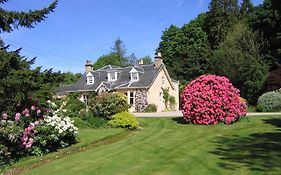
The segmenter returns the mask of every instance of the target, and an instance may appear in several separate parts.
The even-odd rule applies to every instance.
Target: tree
[[[249,18],[249,22],[251,27],[264,35],[262,36],[267,40],[269,44],[268,47],[263,48],[264,53],[267,54],[267,58],[270,68],[273,69],[276,67],[277,63],[281,63],[281,10],[281,6],[280,1],[276,0],[265,0],[263,4],[255,8],[255,10],[251,14]]]
[[[119,60],[120,63],[121,61],[121,65],[126,66],[127,62],[128,62],[128,58],[126,58],[126,50],[122,40],[118,37],[115,41],[114,45],[111,49],[111,53],[113,53],[117,55]]]
[[[98,58],[96,62],[93,65],[94,70],[96,70],[103,67],[107,65],[122,66],[122,64],[119,58],[120,58],[119,55],[118,55],[114,53],[109,53],[111,54],[104,55]]]
[[[218,47],[218,49],[214,51],[213,56],[210,63],[211,63],[213,69],[213,73],[219,75],[226,76],[241,92],[241,96],[245,98],[252,104],[254,104],[259,96],[262,92],[262,89],[268,75],[268,66],[264,60],[264,56],[260,53],[260,49],[262,46],[263,40],[262,42],[261,38],[258,33],[251,31],[247,25],[243,21],[234,26],[233,30],[226,35],[225,41],[221,43]]]
[[[137,61],[138,59],[134,53],[133,53],[129,56],[128,60],[128,64],[126,64],[132,66],[137,64]]]
[[[161,41],[159,45],[158,51],[162,53],[164,62],[168,70],[172,77],[180,80],[184,80],[189,81],[206,72],[208,67],[207,64],[208,63],[209,51],[208,37],[207,33],[203,30],[203,26],[206,18],[206,14],[200,14],[197,18],[186,24],[181,28],[172,25],[172,26],[164,31],[161,37]]]
[[[53,12],[57,5],[58,1],[56,0],[54,2],[50,4],[47,8],[44,8],[40,10],[35,10],[27,12],[20,12],[4,10],[4,9],[0,7],[0,17],[1,15],[0,22],[0,33],[6,32],[10,32],[19,27],[22,27],[33,28],[36,23],[43,21],[46,17],[46,15],[52,12]],[[10,0],[0,0],[0,4],[3,4]]]
[[[53,85],[59,82],[57,74],[53,74],[52,70],[48,70],[42,73],[40,71],[40,67],[34,68],[36,69],[31,69],[31,65],[34,63],[35,59],[27,60],[27,58],[20,56],[20,49],[13,51],[8,51],[9,46],[5,46],[4,42],[0,38],[0,112],[5,111],[13,111],[15,106],[19,103],[23,103],[28,97],[32,96],[41,97],[47,99],[52,97],[52,89]],[[20,12],[4,10],[4,9],[0,7],[0,33],[7,32],[11,32],[19,27],[23,27],[32,28],[37,23],[43,21],[46,17],[46,15],[53,11],[57,5],[57,1],[55,1],[48,7],[40,10],[36,10],[27,12]],[[9,0],[0,0],[1,5]]]
[[[240,10],[243,17],[244,17],[248,14],[253,11],[254,7],[251,1],[252,0],[243,0],[241,6],[241,10]]]
[[[148,54],[147,56],[143,56],[145,57],[139,59],[139,61],[142,60],[144,65],[148,65],[153,63],[152,59]]]
[[[222,42],[227,33],[235,23],[237,21],[239,14],[239,10],[238,1],[236,0],[213,0],[210,2],[208,15],[206,23],[207,27],[207,31],[211,45],[212,49],[218,46],[220,42]]]

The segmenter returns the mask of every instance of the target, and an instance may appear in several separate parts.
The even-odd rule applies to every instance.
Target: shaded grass
[[[36,168],[28,170],[25,174],[103,174],[171,174],[175,175],[180,174],[262,174],[281,174],[280,157],[281,139],[280,134],[281,116],[273,116],[255,117],[253,116],[232,125],[219,124],[214,126],[199,126],[182,124],[181,119],[157,118],[148,118],[142,120],[144,129],[127,137],[123,137],[118,141],[87,149],[84,151],[55,160]]]

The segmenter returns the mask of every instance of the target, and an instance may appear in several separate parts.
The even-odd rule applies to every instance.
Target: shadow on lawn
[[[273,118],[275,119],[267,119],[263,120],[264,123],[272,125],[276,127],[276,131],[272,132],[259,133],[255,133],[245,137],[238,136],[236,135],[228,137],[222,137],[212,142],[216,145],[215,151],[210,152],[218,156],[222,161],[218,164],[223,168],[234,170],[238,169],[241,167],[246,167],[251,170],[259,171],[264,172],[276,172],[280,171],[281,163],[281,119]]]
[[[177,122],[179,124],[187,124],[188,122],[182,117],[175,117],[177,118],[172,118],[172,120]]]

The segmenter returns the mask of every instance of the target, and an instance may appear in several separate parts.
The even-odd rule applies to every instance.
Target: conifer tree
[[[43,21],[46,17],[46,15],[52,12],[53,12],[57,5],[58,1],[56,0],[55,1],[48,6],[48,7],[38,10],[31,10],[27,12],[21,12],[5,10],[1,7],[0,8],[0,33],[7,32],[11,32],[15,29],[19,28],[20,27],[33,28],[36,23]],[[10,0],[0,0],[0,5],[5,3]]]

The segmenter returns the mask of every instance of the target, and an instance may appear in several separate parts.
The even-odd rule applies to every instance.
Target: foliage
[[[266,91],[270,91],[279,90],[277,89],[281,88],[281,64],[280,64],[276,66],[276,68],[269,72],[269,74],[266,84],[266,88],[265,86]]]
[[[157,112],[157,106],[154,104],[148,104],[148,105],[144,110],[144,112]]]
[[[142,60],[144,65],[148,65],[153,63],[152,59],[148,54],[147,56],[143,56],[145,57],[139,59],[139,61]]]
[[[171,109],[174,110],[175,109],[176,101],[174,96],[169,96],[169,104]]]
[[[114,53],[109,53],[111,54],[104,55],[98,58],[96,62],[93,65],[94,70],[96,70],[103,67],[109,65],[120,66],[123,64],[120,61],[120,59],[118,55]]]
[[[94,116],[99,117],[106,119],[111,119],[112,115],[116,114],[121,112],[128,111],[128,110],[130,106],[127,101],[127,97],[123,94],[116,92],[118,93],[108,93],[104,92],[106,93],[102,93],[90,99],[89,106],[90,111],[92,112]]]
[[[79,98],[81,94],[79,93],[71,93],[67,95],[66,103],[67,104],[63,105],[62,109],[65,109],[68,116],[71,117],[79,117],[83,118],[84,117],[79,114],[81,114],[80,111],[84,109],[86,109],[86,107],[85,103],[79,100]]]
[[[135,100],[135,111],[138,112],[143,112],[148,105],[147,96],[147,92],[145,91],[138,90],[136,91]]]
[[[43,21],[46,17],[46,15],[52,12],[53,12],[57,5],[58,1],[56,0],[54,2],[50,4],[47,8],[44,8],[40,10],[35,10],[27,12],[20,12],[4,10],[3,8],[0,8],[0,17],[1,15],[0,22],[0,33],[7,32],[11,32],[19,27],[33,28],[36,23]],[[0,3],[1,5],[9,0],[1,0]]]
[[[169,93],[169,89],[162,89],[163,93],[163,97],[165,104],[165,108],[168,108],[169,100],[169,95],[170,97]]]
[[[63,81],[60,83],[65,84],[72,84],[76,82],[82,75],[81,73],[77,73],[75,74],[71,72],[65,72],[67,73],[62,73],[61,76],[63,77]]]
[[[181,106],[182,113],[185,120],[194,124],[204,124],[202,125],[216,124],[222,122],[226,124],[230,124],[234,122],[239,120],[241,117],[246,115],[246,104],[241,102],[240,99],[239,90],[232,85],[227,78],[213,75],[202,75],[190,83],[181,94],[182,103]]]
[[[262,94],[260,97],[259,97],[257,105],[257,110],[261,112],[281,112],[281,92],[279,91],[273,91]]]
[[[208,15],[206,21],[206,26],[209,39],[212,48],[214,48],[219,45],[219,43],[223,41],[227,33],[232,27],[236,22],[239,15],[239,11],[238,0],[211,0],[209,7],[209,10]]]
[[[128,57],[128,61],[127,65],[129,66],[133,66],[137,64],[137,60],[138,60],[137,56],[133,53]]]
[[[109,122],[105,119],[100,117],[96,117],[92,114],[88,113],[88,114],[85,119],[85,121],[89,127],[96,128],[103,128],[107,127],[107,122]]]
[[[74,117],[70,118],[74,121],[74,124],[73,122],[74,126],[78,127],[79,129],[82,128],[86,128],[88,125],[88,123],[80,118],[81,117]]]
[[[213,56],[210,62],[214,74],[228,77],[234,85],[236,87],[240,90],[242,96],[248,100],[250,104],[256,103],[258,97],[261,93],[264,84],[267,78],[268,74],[268,67],[263,58],[264,58],[260,52],[260,48],[263,43],[260,39],[260,37],[257,33],[252,31],[243,23],[238,23],[230,33],[226,37],[225,41],[221,43],[218,47],[218,49],[214,51]]]
[[[120,112],[122,113],[118,113],[112,116],[112,118],[108,123],[110,126],[114,127],[118,127],[130,129],[135,129],[139,124],[138,120],[136,119],[134,115],[128,112]]]
[[[157,50],[162,53],[163,59],[164,57],[164,62],[171,76],[176,79],[189,81],[200,75],[205,73],[208,66],[207,66],[210,49],[208,42],[208,35],[203,29],[206,18],[206,14],[203,13],[189,23],[184,25],[181,29],[173,25],[164,31],[161,37],[161,41]]]
[[[53,150],[64,147],[68,146],[75,142],[75,137],[77,130],[73,125],[68,117],[60,117],[56,115],[58,114],[53,114],[51,109],[41,105],[38,100],[34,102],[32,99],[28,99],[23,103],[19,103],[15,110],[16,112],[1,112],[0,133],[0,165],[2,165],[26,155],[41,155]]]
[[[267,60],[269,61],[269,65],[272,69],[273,68],[275,67],[276,63],[281,63],[281,24],[280,26],[281,20],[281,8],[280,1],[278,0],[265,0],[262,5],[258,6],[254,10],[250,15],[249,20],[250,26],[255,30],[263,34],[264,38],[269,42],[269,48],[263,48],[263,50],[267,55]]]

